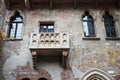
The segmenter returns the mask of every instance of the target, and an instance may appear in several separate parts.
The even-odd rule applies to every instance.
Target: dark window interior
[[[107,12],[106,11],[104,17],[103,15],[104,21],[104,23],[106,32],[106,36],[109,37],[116,37],[116,32],[115,28],[114,21],[113,17]]]
[[[48,23],[50,22],[44,23],[41,22],[40,25],[40,32],[54,32],[54,23]]]
[[[88,12],[85,12],[85,15],[83,17],[83,21],[84,35],[86,37],[95,37],[95,33],[94,26],[93,18],[90,16]]]

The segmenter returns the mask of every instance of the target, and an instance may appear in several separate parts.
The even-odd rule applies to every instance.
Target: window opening
[[[54,32],[54,23],[40,23],[40,32]]]
[[[83,21],[84,35],[86,37],[95,37],[94,23],[93,20],[92,16],[90,16],[88,12],[85,12],[85,15],[83,17]]]
[[[17,39],[22,37],[22,21],[23,23],[22,15],[21,17],[19,12],[15,12],[14,17],[13,15],[10,19],[10,26],[9,33],[8,37],[11,38],[17,38]]]
[[[113,17],[107,12],[106,11],[104,17],[103,15],[104,21],[104,23],[106,32],[106,36],[109,37],[116,37],[116,32],[115,28],[114,21]]]

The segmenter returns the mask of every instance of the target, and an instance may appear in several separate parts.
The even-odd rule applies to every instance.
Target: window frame
[[[94,20],[93,17],[91,15],[89,15],[89,12],[85,12],[85,14],[82,16],[83,32],[84,32],[84,36],[85,38],[90,38],[93,37],[94,38],[96,37],[96,34],[95,34],[95,26],[94,26]],[[88,31],[88,36],[85,33],[86,31],[85,30],[84,22],[87,22],[87,27],[88,28],[87,31]],[[85,17],[89,18],[87,20],[84,20]],[[89,22],[92,24],[92,26],[90,24],[88,25]],[[92,33],[90,31],[92,31],[93,30],[93,32]],[[90,20],[91,19],[91,20]],[[91,28],[91,29],[90,28]],[[93,29],[92,29],[93,28]],[[93,33],[93,34],[92,34]]]
[[[9,28],[8,36],[9,40],[22,40],[23,28],[23,18],[18,11],[16,11],[13,16],[10,17]],[[15,28],[13,32],[12,33],[12,29],[14,23],[15,24],[14,28]],[[17,22],[17,18],[20,18],[21,21],[18,20]],[[19,34],[20,32],[20,36],[16,36]],[[11,34],[13,33],[13,37]],[[20,25],[21,23],[21,27]],[[15,20],[16,20],[16,21],[15,22]],[[20,27],[22,28],[19,28]],[[21,31],[18,31],[19,30]]]
[[[41,23],[40,21],[39,28],[39,33],[54,33],[55,32],[55,28],[54,23],[53,21],[42,21]],[[42,26],[46,26],[47,27],[45,31],[43,30],[42,32],[41,27]],[[53,28],[52,29],[54,30],[52,30],[48,29],[49,26],[53,26]]]
[[[113,38],[117,37],[117,31],[116,31],[115,21],[113,16],[109,14],[109,12],[105,12],[105,14],[103,15],[103,22],[104,22],[105,33],[107,38],[111,39],[113,37]],[[108,19],[105,20],[105,17],[107,17]],[[114,33],[113,33],[114,35],[112,35],[112,30]],[[109,35],[108,35],[108,32],[109,32]],[[112,23],[110,24],[110,23]],[[108,24],[107,24],[108,23]],[[106,26],[107,25],[107,26]],[[109,29],[109,30],[108,29]],[[114,29],[114,30],[113,30]]]

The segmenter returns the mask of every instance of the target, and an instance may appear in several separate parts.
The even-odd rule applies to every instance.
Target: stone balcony
[[[35,34],[37,33],[31,33],[30,44],[29,48],[30,48],[33,58],[33,64],[34,68],[38,67],[36,66],[38,61],[36,60],[38,60],[37,57],[40,56],[49,55],[51,57],[50,55],[55,56],[53,55],[58,55],[61,60],[61,65],[63,68],[67,68],[68,66],[68,62],[69,48],[70,48],[69,43],[69,35],[66,33],[41,33]]]
[[[30,44],[30,49],[69,49],[70,48],[69,43],[69,38],[68,34],[64,33],[41,33],[37,34],[35,33],[31,33]]]

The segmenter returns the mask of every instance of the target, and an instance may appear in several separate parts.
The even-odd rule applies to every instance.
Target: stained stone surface
[[[100,40],[83,40],[84,37],[82,15],[83,17],[84,11],[87,9],[73,9],[69,8],[67,9],[52,9],[54,10],[47,9],[27,10],[23,10],[17,9],[20,13],[20,14],[23,18],[23,35],[22,40],[18,41],[14,40],[5,42],[3,52],[4,56],[0,60],[2,59],[4,63],[4,64],[0,62],[0,75],[2,70],[2,72],[6,79],[7,80],[14,80],[15,76],[15,75],[11,74],[17,69],[17,66],[25,66],[29,61],[30,65],[30,68],[33,68],[33,63],[32,56],[31,52],[29,48],[30,44],[30,34],[36,32],[38,35],[39,31],[40,21],[53,21],[54,23],[55,29],[55,33],[66,33],[69,35],[70,45],[69,58],[69,62],[70,68],[73,70],[63,70],[60,65],[60,62],[56,63],[39,63],[43,65],[41,65],[37,64],[40,69],[41,67],[46,70],[50,73],[53,79],[51,80],[56,80],[55,78],[55,77],[59,78],[57,80],[62,80],[60,79],[67,80],[75,80],[73,79],[79,80],[83,77],[84,73],[88,71],[92,68],[97,68],[104,71],[104,72],[108,72],[109,69],[111,69],[115,72],[115,76],[120,74],[120,40],[106,40],[105,38],[106,36],[105,29],[102,17],[103,16],[106,9],[88,9],[89,13],[93,17],[96,36],[96,38],[100,38]],[[5,16],[4,12],[4,8],[2,8],[0,3],[0,28],[2,24],[4,27],[5,35],[7,35],[8,34],[9,24],[10,17],[14,15],[15,10],[6,10],[7,14]],[[117,33],[117,36],[120,37],[120,10],[112,9],[109,10],[109,11],[116,21],[115,22],[116,29]],[[0,80],[4,80],[2,79],[0,79]],[[57,71],[52,71],[55,70]]]

